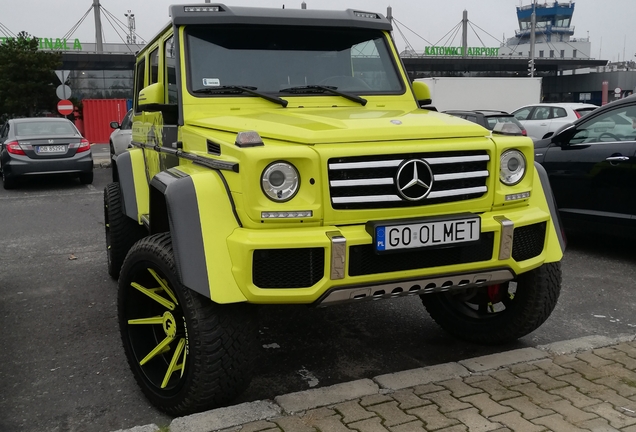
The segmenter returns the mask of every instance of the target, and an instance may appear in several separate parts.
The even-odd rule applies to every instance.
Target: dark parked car
[[[621,235],[633,230],[632,234],[636,233],[636,95],[608,104],[561,128],[552,137],[535,142],[535,160],[543,165],[547,171],[557,204],[566,229],[575,230],[583,228],[598,231],[607,231]]]
[[[20,118],[8,120],[0,131],[0,168],[5,189],[10,189],[16,186],[16,181],[20,176],[50,174],[68,174],[77,175],[82,184],[90,184],[93,180],[93,162],[90,144],[80,133],[72,122],[64,118]]]
[[[504,111],[488,110],[449,110],[443,112],[448,114],[468,120],[478,124],[492,131],[497,124],[498,123],[513,123],[519,127],[522,135],[527,136],[526,128],[511,114]]]

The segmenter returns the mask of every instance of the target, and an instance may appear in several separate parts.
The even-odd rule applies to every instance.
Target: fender
[[[565,251],[566,247],[566,240],[555,199],[551,188],[547,172],[543,166],[536,162],[534,162],[535,170],[539,178],[543,191],[544,196],[551,216],[552,224],[554,227],[562,255]]]
[[[123,197],[124,213],[129,217],[141,223],[142,221],[142,215],[149,214],[149,194],[144,158],[142,149],[137,148],[128,150],[117,157],[117,163],[116,167],[118,174],[121,192]]]
[[[209,298],[217,303],[234,303],[247,301],[237,284],[232,274],[232,264],[227,248],[227,239],[234,230],[239,227],[233,212],[232,206],[219,172],[215,170],[206,170],[188,174],[176,168],[156,174],[152,181],[150,225],[152,233],[157,230],[153,226],[163,226],[162,208],[166,211],[178,275],[183,285]],[[158,193],[164,197],[166,203],[161,203]],[[153,223],[157,217],[161,220]]]

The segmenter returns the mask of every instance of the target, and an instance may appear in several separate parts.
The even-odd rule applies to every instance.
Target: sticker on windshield
[[[206,86],[220,86],[220,80],[217,78],[203,78],[203,85]]]

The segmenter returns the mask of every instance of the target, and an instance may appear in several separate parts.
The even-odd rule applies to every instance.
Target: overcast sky
[[[518,27],[515,6],[531,4],[531,0],[305,0],[308,8],[323,9],[337,9],[354,8],[386,14],[387,6],[391,5],[398,27],[415,50],[423,50],[428,44],[451,45],[461,45],[461,33],[453,39],[445,36],[461,22],[463,10],[467,10],[469,19],[476,33],[469,28],[469,45],[475,46],[497,47],[503,39],[513,36]],[[574,37],[583,38],[590,37],[592,44],[591,57],[612,61],[625,60],[636,60],[636,0],[577,0],[572,24],[576,27]],[[62,37],[73,28],[93,4],[93,0],[0,0],[0,23],[14,33],[25,31],[40,37]],[[183,0],[101,0],[101,7],[125,23],[127,18],[123,15],[131,10],[136,19],[136,33],[146,40],[151,39],[168,20],[168,7],[172,4],[193,3]],[[303,0],[238,0],[224,2],[228,5],[299,8]],[[95,37],[93,12],[91,12],[71,37],[84,42],[94,42]],[[125,36],[122,30],[116,31],[103,14],[102,19],[106,42],[121,42]],[[394,36],[401,51],[406,44],[399,32],[395,31]]]

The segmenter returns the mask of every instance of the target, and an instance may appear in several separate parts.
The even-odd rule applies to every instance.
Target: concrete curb
[[[355,381],[339,384],[321,388],[312,389],[275,397],[275,401],[285,412],[290,414],[315,408],[330,405],[379,393],[379,386],[369,379],[363,379]]]
[[[548,352],[554,355],[566,354],[570,354],[582,351],[601,348],[620,343],[635,341],[636,336],[625,334],[614,338],[598,335],[583,337],[566,341],[557,342],[538,346],[537,348]]]
[[[261,420],[278,416],[281,414],[281,407],[270,401],[255,401],[234,406],[221,408],[174,419],[170,425],[170,432],[208,432],[216,430],[225,429],[246,423]]]
[[[459,363],[468,369],[473,372],[483,372],[515,364],[529,362],[542,359],[549,357],[549,354],[537,348],[524,348],[506,352],[489,355],[461,361]]]
[[[405,371],[382,375],[375,377],[374,381],[378,382],[382,388],[392,390],[398,390],[419,385],[428,384],[435,381],[440,381],[453,379],[463,377],[470,375],[470,371],[458,363],[446,363],[438,365],[415,369]]]
[[[149,424],[151,425],[137,426],[130,429],[122,430],[121,429],[113,432],[158,432],[160,429],[157,425],[153,424]]]
[[[384,394],[410,387],[464,377],[517,364],[538,361],[557,355],[568,354],[615,345],[636,340],[636,335],[625,335],[614,338],[603,336],[590,336],[542,345],[532,348],[525,348],[454,362],[377,376],[372,379],[365,379],[278,396],[272,401],[257,401],[224,408],[220,408],[185,417],[175,418],[170,425],[170,432],[210,432],[230,429],[254,421],[270,419],[284,414],[292,414],[377,394]],[[155,432],[160,430],[155,424],[137,427],[115,432]]]

